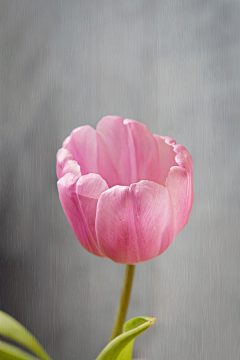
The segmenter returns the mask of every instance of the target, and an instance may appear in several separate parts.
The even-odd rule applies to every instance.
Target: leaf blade
[[[131,360],[133,345],[135,338],[146,330],[155,323],[156,319],[148,317],[138,317],[132,319],[125,323],[124,328],[124,332],[120,335],[111,341],[102,351],[99,355],[96,360]]]
[[[38,341],[25,327],[12,317],[6,313],[0,310],[0,335],[17,343],[27,348],[39,357],[44,360],[52,360],[49,356]]]
[[[38,360],[40,359],[36,357],[19,348],[14,345],[9,344],[4,342],[0,340],[0,359],[3,360]]]

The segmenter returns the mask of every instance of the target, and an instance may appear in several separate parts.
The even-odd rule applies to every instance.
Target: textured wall
[[[135,342],[134,357],[156,360],[235,360],[240,358],[240,295],[239,196],[240,124],[239,119],[240,5],[238,0],[112,1],[72,1],[0,0],[1,76],[0,181],[0,307],[24,323],[37,337],[54,359],[94,359],[104,346],[109,336],[121,285],[124,266],[89,254],[79,245],[63,213],[56,190],[55,155],[63,140],[75,126],[87,124],[94,126],[103,115],[114,114],[134,119],[146,123],[152,132],[173,137],[177,142],[185,145],[193,157],[195,200],[189,223],[165,253],[151,261],[137,266],[128,318],[139,315],[155,316],[158,322]]]

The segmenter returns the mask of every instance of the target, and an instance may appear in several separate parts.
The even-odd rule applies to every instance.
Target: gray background
[[[131,118],[146,123],[153,133],[170,136],[189,150],[194,160],[194,180],[195,200],[189,222],[166,252],[156,259],[137,266],[128,318],[139,315],[155,316],[157,323],[135,341],[134,358],[174,360],[238,360],[240,356],[240,320],[239,171],[240,149],[239,145],[240,29],[240,2],[231,0],[121,1],[72,1],[0,0],[1,126],[0,139],[0,307],[14,316],[32,331],[55,360],[94,359],[106,344],[111,329],[125,266],[89,254],[78,243],[61,208],[56,188],[55,155],[63,140],[74,127],[90,123],[94,128],[101,117],[108,114]]]

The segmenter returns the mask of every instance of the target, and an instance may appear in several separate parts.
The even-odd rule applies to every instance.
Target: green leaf
[[[119,335],[108,344],[99,355],[96,360],[131,360],[133,347],[133,343],[136,337],[146,330],[155,323],[156,319],[149,317],[136,317],[126,322],[124,326],[124,330],[123,334]]]
[[[3,360],[38,360],[40,359],[36,357],[26,352],[27,351],[22,350],[17,347],[13,345],[11,345],[2,341],[0,341],[0,359]]]
[[[51,359],[37,340],[27,329],[11,316],[7,314],[0,310],[0,335],[15,342],[16,343],[21,345],[27,348],[35,354],[40,358],[44,360],[51,360]],[[8,344],[2,343],[7,346],[11,346],[14,348],[19,349],[16,347]],[[7,357],[4,355],[3,359],[11,359],[11,357]],[[16,359],[24,359],[26,358],[16,357]],[[28,355],[25,351],[24,353]],[[36,358],[32,356],[31,358]],[[23,350],[19,350],[20,352]]]

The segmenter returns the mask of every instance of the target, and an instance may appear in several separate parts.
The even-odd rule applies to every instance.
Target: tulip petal
[[[171,167],[177,165],[176,161],[175,160],[176,153],[174,151],[173,144],[175,144],[174,140],[168,137],[164,137],[154,134],[153,136],[155,139],[158,148],[159,160],[159,176],[158,183],[164,185],[165,185],[165,183]]]
[[[124,119],[124,125],[126,126],[128,133],[128,141],[129,153],[131,165],[131,180],[130,184],[138,182],[142,180],[148,180],[160,183],[159,182],[159,177],[160,173],[159,160],[158,149],[155,141],[150,131],[145,124],[140,123],[130,119]]]
[[[81,175],[80,168],[78,164],[75,160],[68,160],[65,165],[62,171],[62,178],[66,173],[70,173],[76,176],[80,176]]]
[[[102,256],[98,249],[95,230],[95,224],[96,210],[98,199],[103,192],[108,189],[106,182],[97,174],[91,174],[80,176],[75,176],[71,173],[67,173],[57,182],[59,195],[62,206],[68,220],[77,238],[84,248],[95,255]]]
[[[173,166],[170,170],[169,174],[166,181],[166,188],[169,192],[173,203],[175,223],[176,223],[176,234],[185,226],[188,221],[190,214],[193,202],[193,164],[192,159],[190,155],[183,145],[174,145],[174,150],[176,154],[175,160],[179,166]]]
[[[98,201],[96,220],[96,230],[98,245],[101,253],[118,263],[133,264],[146,261],[157,256],[164,251],[171,243],[173,239],[175,231],[174,225],[172,203],[169,193],[165,187],[151,181],[142,181],[130,186],[116,186],[102,193]]]
[[[175,235],[183,228],[186,223],[187,219],[188,210],[187,205],[188,199],[187,201],[188,185],[187,172],[186,170],[176,166],[171,168],[171,169],[168,177],[166,181],[166,187],[170,194],[173,203],[175,223],[176,224]]]
[[[56,157],[57,160],[56,167],[57,178],[59,179],[63,176],[64,172],[64,170],[65,166],[68,161],[72,161],[73,157],[72,154],[66,149],[62,148],[58,150]],[[69,172],[71,172],[70,170]],[[80,169],[79,170],[80,172]]]
[[[98,157],[98,167],[99,173],[106,181],[109,187],[117,185],[130,185],[131,181],[131,175],[130,162],[128,148],[128,136],[126,128],[123,123],[123,119],[119,117],[115,116],[107,116],[103,117],[97,125],[97,135]]]
[[[82,175],[90,173],[98,173],[97,160],[97,149],[96,130],[87,124],[86,126],[82,126],[77,128],[73,130],[70,136],[65,140],[63,144],[63,148],[67,149],[72,155],[72,159],[76,161],[80,167]]]

